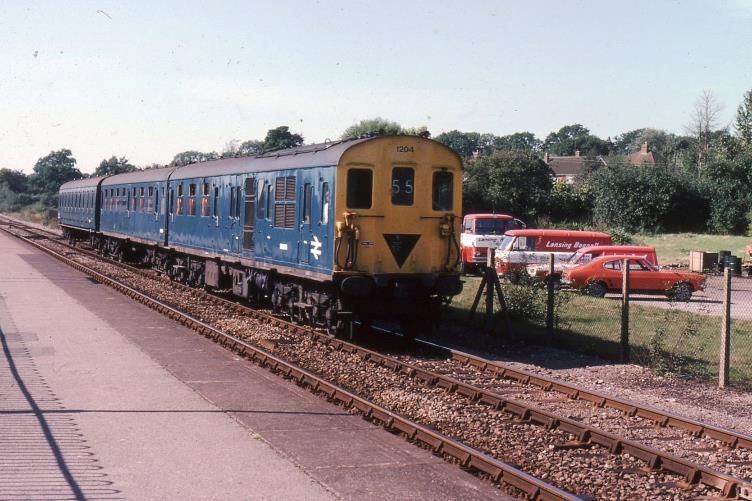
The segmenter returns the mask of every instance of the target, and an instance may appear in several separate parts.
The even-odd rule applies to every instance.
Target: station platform
[[[2,232],[0,237],[0,499],[132,499],[136,500],[331,499],[510,499],[498,488],[292,384],[242,359],[191,331]]]

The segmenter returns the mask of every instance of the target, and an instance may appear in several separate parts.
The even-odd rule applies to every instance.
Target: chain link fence
[[[507,340],[538,343],[599,356],[612,360],[628,361],[649,367],[659,372],[718,381],[719,375],[726,308],[723,274],[707,275],[706,289],[694,293],[689,301],[675,301],[665,295],[629,293],[625,316],[623,295],[611,292],[604,297],[594,297],[577,290],[555,288],[550,297],[546,284],[530,279],[503,280],[501,284],[513,335],[507,336],[506,320],[499,301],[495,297],[494,332]],[[729,382],[736,387],[752,390],[752,276],[730,276],[729,335]],[[467,278],[464,292],[451,305],[450,320],[468,325],[470,306],[481,282],[478,278]],[[473,329],[487,327],[483,319],[485,300],[481,299]]]

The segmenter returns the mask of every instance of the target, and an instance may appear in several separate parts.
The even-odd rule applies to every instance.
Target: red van
[[[505,232],[514,229],[524,228],[527,226],[522,221],[506,214],[469,214],[464,217],[461,238],[461,261],[463,271],[467,273],[475,271],[486,263],[488,247],[498,247]]]
[[[629,255],[643,257],[654,266],[658,266],[658,261],[655,248],[647,246],[619,245],[612,245],[608,246],[601,246],[585,247],[572,254],[565,262],[555,263],[554,270],[554,278],[559,280],[563,271],[585,264],[596,258],[601,256],[624,255]],[[549,268],[548,263],[544,264],[533,264],[527,266],[527,271],[530,276],[543,280],[549,275]]]
[[[549,254],[554,253],[555,263],[562,263],[571,257],[573,253],[583,248],[588,247],[611,245],[612,241],[610,235],[601,232],[537,229],[521,229],[506,232],[497,250],[495,263],[497,272],[502,275],[512,270],[520,270],[531,264],[547,264],[549,259]]]

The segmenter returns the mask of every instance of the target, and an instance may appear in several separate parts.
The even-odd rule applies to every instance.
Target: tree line
[[[736,111],[734,124],[720,124],[721,105],[711,92],[704,92],[694,104],[692,114],[682,134],[651,128],[639,128],[603,140],[581,124],[566,125],[542,139],[527,131],[501,136],[488,133],[452,131],[439,133],[434,139],[454,149],[462,158],[465,169],[463,188],[465,211],[507,212],[539,225],[585,228],[617,228],[626,232],[649,231],[708,231],[720,233],[744,233],[752,224],[752,90],[745,93]],[[70,150],[62,148],[37,160],[32,174],[0,168],[0,210],[11,211],[32,204],[42,207],[55,206],[59,186],[65,182],[83,177]],[[280,126],[269,130],[263,140],[229,141],[221,152],[184,151],[176,154],[169,165],[179,166],[222,158],[252,156],[304,144],[304,137],[287,126]],[[361,121],[347,128],[339,138],[346,139],[369,135],[432,135],[425,126],[406,128],[395,122],[380,117]],[[577,152],[584,158],[584,170],[572,184],[556,182],[542,155],[572,156]],[[92,176],[110,175],[138,170],[124,157],[112,156],[99,164]],[[626,160],[628,155],[639,150],[643,143],[648,143],[657,160],[656,165],[634,166]],[[162,167],[154,164],[142,168]]]

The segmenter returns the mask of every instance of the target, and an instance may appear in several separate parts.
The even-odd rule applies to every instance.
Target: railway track
[[[515,485],[497,464],[491,473],[486,462],[494,458],[512,463],[567,490],[594,497],[653,498],[672,499],[717,494],[748,499],[752,496],[748,476],[737,477],[713,470],[700,463],[625,437],[619,424],[608,432],[580,418],[574,419],[553,410],[549,406],[572,402],[613,411],[623,418],[651,421],[662,431],[668,426],[693,433],[701,439],[725,442],[730,451],[748,450],[748,437],[676,416],[660,416],[660,411],[591,392],[454,350],[445,360],[427,360],[414,357],[391,357],[314,331],[206,293],[173,283],[171,288],[192,298],[191,312],[185,311],[185,298],[155,303],[153,307],[267,366],[280,367],[281,357],[295,362],[296,369],[275,369],[310,387],[322,389],[329,396],[400,432],[500,481]],[[156,300],[95,270],[87,270],[97,278],[147,303]],[[538,389],[547,399],[533,398],[509,398],[510,391],[520,392],[522,385]],[[457,438],[481,454],[474,461],[467,451],[454,454],[451,445],[458,446]],[[85,266],[63,253],[72,251],[59,242],[47,240],[63,247],[55,255],[80,269]],[[448,442],[450,449],[424,434],[437,429]],[[161,280],[136,268],[120,268],[147,280]],[[539,487],[527,486],[526,495],[545,497]],[[307,378],[323,376],[326,381],[313,383]],[[364,401],[379,408],[363,411]],[[392,419],[415,418],[410,425]],[[550,399],[554,390],[567,398]],[[433,349],[448,350],[435,345],[426,345]],[[250,345],[268,347],[268,352]],[[85,259],[102,260],[89,254]],[[328,381],[337,381],[339,388],[331,385]],[[255,333],[248,334],[249,327],[255,327]],[[112,269],[110,274],[126,273]],[[595,484],[583,487],[583,481]]]

